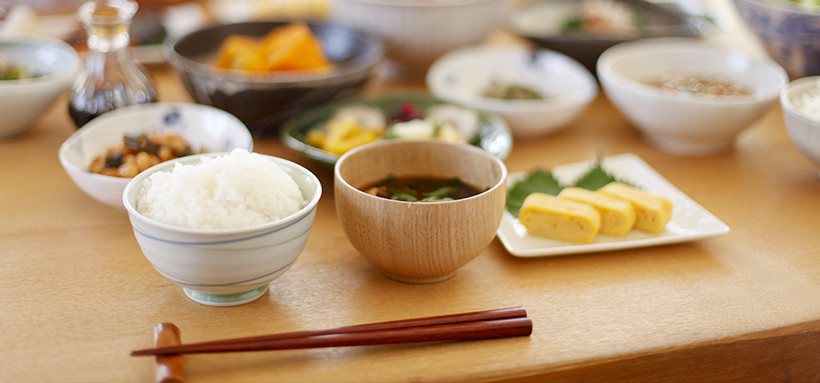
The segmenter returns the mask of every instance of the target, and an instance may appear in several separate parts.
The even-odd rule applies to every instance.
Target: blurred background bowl
[[[739,14],[749,28],[756,34],[771,57],[787,70],[792,79],[813,75],[820,75],[820,17],[820,6],[816,5],[811,6],[785,0],[732,0]]]
[[[77,130],[61,145],[58,155],[63,168],[77,186],[89,196],[102,203],[120,209],[124,209],[122,202],[123,191],[132,178],[124,178],[99,174],[88,171],[90,163],[98,156],[105,155],[106,151],[122,143],[124,134],[161,133],[176,133],[182,136],[195,152],[227,152],[237,148],[252,150],[253,144],[250,132],[237,118],[224,111],[209,106],[187,103],[153,103],[124,107],[105,113]]]
[[[460,268],[482,253],[496,235],[505,207],[507,169],[501,160],[483,150],[470,145],[450,143],[437,140],[400,140],[380,141],[355,148],[344,155],[337,161],[334,171],[335,201],[338,215],[346,236],[357,250],[387,276],[398,281],[413,283],[433,283],[449,278]],[[462,182],[484,191],[472,197],[443,202],[406,202],[379,197],[358,190],[386,178],[390,174],[400,177],[459,178]]]
[[[81,62],[75,50],[63,41],[45,36],[20,34],[0,36],[0,62],[18,67],[24,68],[27,74],[26,78],[10,80],[0,80],[0,139],[16,136],[25,133],[37,119],[64,93],[68,90],[80,67]]]
[[[449,51],[458,47],[480,43],[503,22],[508,6],[508,0],[335,0],[332,17],[334,21],[376,36],[384,40],[387,57],[398,77],[423,77],[424,73],[436,58]]]
[[[307,109],[335,99],[357,94],[372,76],[375,68],[383,59],[383,45],[380,40],[347,27],[323,23],[307,23],[311,30],[321,41],[327,58],[334,63],[330,72],[316,71],[297,71],[261,73],[217,68],[212,63],[222,42],[232,34],[260,38],[275,28],[290,24],[290,21],[255,21],[242,23],[215,25],[198,30],[168,43],[164,50],[166,58],[181,78],[184,85],[194,100],[198,103],[209,105],[228,111],[243,121],[254,136],[276,136],[282,124]]]
[[[567,127],[584,111],[597,94],[597,82],[590,72],[574,60],[562,54],[547,50],[532,51],[524,47],[491,45],[460,48],[437,59],[427,74],[427,86],[433,95],[441,99],[499,115],[507,122],[513,135],[518,138],[533,137],[552,133]],[[527,100],[515,100],[487,97],[486,93],[493,85],[504,87],[512,85],[530,88],[538,93],[543,99]]]
[[[304,248],[312,228],[317,205],[322,193],[321,184],[314,174],[298,164],[277,157],[265,156],[293,178],[307,204],[295,213],[272,222],[240,229],[196,229],[179,227],[161,223],[143,216],[136,208],[137,196],[145,181],[154,173],[172,171],[177,161],[188,165],[199,163],[204,159],[219,156],[219,152],[185,157],[157,165],[137,175],[125,190],[121,198],[128,212],[135,236],[143,253],[157,271],[173,282],[183,287],[187,296],[196,302],[212,306],[231,306],[250,302],[262,296],[267,290],[270,282],[285,273],[294,263]]]
[[[772,60],[753,57],[745,53],[713,45],[703,41],[690,39],[660,38],[629,42],[616,45],[604,52],[598,63],[598,75],[603,89],[609,99],[642,134],[649,143],[662,151],[687,156],[703,156],[719,154],[731,149],[737,135],[757,120],[775,103],[780,91],[788,82],[787,73]],[[734,84],[749,91],[751,95],[712,97],[690,93],[668,92],[647,83],[668,75],[675,75]]]
[[[785,125],[792,141],[816,166],[820,167],[820,76],[810,76],[793,81],[782,90],[780,98]]]
[[[700,37],[709,32],[711,26],[706,20],[691,17],[673,5],[667,4],[662,5],[640,0],[625,0],[599,1],[603,6],[602,16],[607,20],[617,18],[609,7],[610,3],[619,5],[634,15],[636,25],[640,28],[633,33],[628,33],[603,31],[594,33],[580,31],[568,31],[566,26],[579,19],[584,5],[595,5],[588,1],[574,0],[534,0],[524,1],[512,8],[506,26],[516,34],[528,40],[537,46],[563,53],[577,60],[594,74],[598,58],[603,51],[616,44],[637,39],[657,37]]]

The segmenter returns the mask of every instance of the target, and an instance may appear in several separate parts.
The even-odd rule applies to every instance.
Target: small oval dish
[[[238,148],[252,150],[253,142],[250,132],[237,118],[224,111],[208,106],[189,103],[152,103],[124,107],[108,112],[94,119],[73,133],[60,147],[58,157],[65,171],[78,187],[89,196],[104,204],[123,210],[122,193],[132,177],[126,178],[89,172],[89,166],[95,158],[106,155],[107,150],[123,144],[124,136],[155,133],[173,133],[183,137],[194,153],[213,152],[226,152]]]
[[[477,46],[459,49],[449,53],[437,60],[427,73],[427,86],[435,97],[499,115],[505,119],[515,137],[532,137],[552,133],[567,127],[584,111],[597,94],[597,83],[591,73],[576,61],[562,54],[547,50],[531,50],[524,47],[506,46]],[[518,96],[510,93],[516,91],[528,93]]]
[[[437,106],[452,106],[472,113],[477,117],[475,121],[474,132],[470,137],[464,137],[467,143],[481,148],[501,159],[506,159],[512,149],[513,138],[507,123],[497,115],[474,110],[460,106],[420,93],[408,93],[404,94],[394,94],[369,98],[359,98],[331,104],[311,110],[285,124],[282,130],[281,138],[285,145],[303,154],[309,158],[328,165],[333,165],[340,155],[323,149],[311,143],[309,136],[314,132],[322,130],[335,115],[341,110],[353,107],[362,107],[376,111],[387,119],[392,115],[402,110],[403,106],[407,103],[414,105],[418,110],[423,112]]]

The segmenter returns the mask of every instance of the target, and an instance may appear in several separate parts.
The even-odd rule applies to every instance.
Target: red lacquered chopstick
[[[521,306],[512,308],[385,322],[341,327],[322,330],[304,331],[206,342],[132,351],[131,356],[185,354],[272,350],[386,344],[433,341],[483,339],[529,335],[532,330],[532,323]]]
[[[193,343],[185,346],[196,345],[225,344],[256,342],[325,335],[362,332],[425,326],[460,323],[487,320],[523,317],[527,316],[526,310],[521,306],[506,308],[445,315],[439,316],[407,319],[339,327],[326,329],[301,331],[257,336]]]

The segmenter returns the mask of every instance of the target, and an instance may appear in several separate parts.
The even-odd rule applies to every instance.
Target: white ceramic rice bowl
[[[426,82],[433,95],[442,99],[499,115],[509,124],[512,134],[519,138],[533,137],[553,133],[567,127],[579,117],[597,95],[598,91],[597,82],[590,72],[574,59],[550,50],[532,50],[524,47],[510,46],[473,46],[458,49],[437,59],[427,73]],[[540,100],[507,100],[484,97],[483,94],[493,81],[504,83],[528,85],[545,97]]]
[[[181,286],[188,297],[199,303],[212,306],[230,306],[242,304],[258,299],[267,291],[270,282],[282,275],[293,265],[305,246],[313,224],[317,205],[322,193],[321,185],[317,177],[302,166],[281,158],[266,156],[294,179],[306,202],[305,206],[293,214],[272,222],[241,229],[193,229],[169,225],[145,217],[136,210],[137,195],[146,179],[153,173],[171,171],[175,163],[192,164],[198,163],[204,158],[218,156],[219,152],[185,157],[159,164],[137,175],[127,186],[122,195],[122,202],[128,212],[134,233],[142,252],[158,272],[173,282]]]
[[[153,103],[119,108],[95,118],[72,134],[60,147],[58,155],[61,163],[68,175],[81,190],[94,199],[104,204],[123,210],[122,197],[124,189],[131,179],[92,173],[87,170],[89,165],[95,157],[104,154],[107,149],[121,143],[125,134],[156,132],[175,132],[182,135],[195,152],[228,152],[239,147],[250,151],[254,148],[251,134],[244,124],[231,114],[213,107],[189,103]]]
[[[800,109],[797,103],[802,94],[809,93],[820,95],[820,76],[810,76],[793,81],[781,91],[780,101],[783,111],[784,122],[788,133],[792,141],[803,154],[818,167],[820,167],[820,116],[812,115]]]
[[[754,57],[745,53],[728,49],[695,39],[657,38],[617,44],[603,53],[597,63],[597,73],[603,89],[610,101],[637,127],[652,146],[669,153],[687,156],[704,156],[720,154],[731,148],[737,135],[761,117],[776,101],[782,88],[789,82],[784,69],[771,60]],[[749,96],[712,99],[690,94],[669,94],[657,87],[642,83],[673,72],[726,80],[750,90],[753,94]]]

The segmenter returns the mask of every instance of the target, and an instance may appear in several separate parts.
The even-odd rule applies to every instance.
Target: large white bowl
[[[513,134],[517,137],[530,137],[552,133],[567,127],[584,111],[597,94],[597,83],[591,73],[579,63],[565,55],[547,50],[532,51],[526,47],[508,46],[475,46],[462,48],[446,54],[434,62],[427,74],[426,83],[433,95],[442,99],[500,115],[508,123]],[[546,98],[540,100],[508,100],[484,97],[484,93],[494,81],[506,84],[521,84],[531,87]]]
[[[58,154],[60,161],[66,172],[78,187],[91,197],[100,202],[113,207],[124,210],[122,203],[122,193],[131,178],[123,178],[93,173],[88,171],[88,167],[94,158],[104,154],[106,150],[122,142],[124,135],[154,132],[173,132],[181,135],[192,148],[194,152],[227,152],[237,148],[252,150],[253,142],[250,132],[236,117],[222,110],[209,106],[187,103],[153,103],[130,106],[113,110],[94,119],[72,134],[61,146]]]
[[[257,299],[267,291],[270,282],[280,276],[292,266],[304,248],[312,227],[318,202],[322,193],[321,184],[314,174],[298,164],[276,157],[266,156],[294,179],[307,203],[302,209],[288,216],[272,222],[241,229],[191,229],[165,224],[143,216],[136,208],[137,195],[150,175],[159,172],[172,171],[176,162],[191,165],[226,153],[210,153],[185,157],[159,164],[137,175],[127,186],[121,197],[128,212],[135,236],[143,253],[158,272],[173,282],[181,286],[188,297],[197,302],[213,306],[229,306],[243,304]]]
[[[693,39],[662,39],[643,40],[619,44],[605,51],[597,62],[597,72],[604,91],[612,103],[641,131],[648,142],[663,151],[686,156],[703,156],[719,154],[728,150],[733,146],[736,136],[759,118],[775,103],[780,91],[789,82],[785,70],[774,62]],[[672,94],[645,83],[671,72],[678,72],[686,75],[726,80],[752,91],[750,96],[711,98],[689,94]]]
[[[0,36],[0,58],[25,68],[30,75],[36,75],[36,77],[13,80],[0,81],[0,138],[6,138],[23,134],[70,86],[80,67],[80,60],[75,50],[63,41],[43,36],[31,35]]]
[[[813,113],[807,112],[803,105],[802,95],[808,94],[820,97],[820,76],[810,76],[793,81],[782,90],[780,97],[780,103],[782,107],[784,120],[789,136],[797,147],[816,165],[820,168],[820,115],[817,110]]]
[[[385,54],[388,60],[394,64],[399,71],[410,75],[423,74],[436,58],[453,49],[482,42],[504,19],[509,6],[509,0],[337,0],[333,8],[333,18],[334,22],[351,27],[380,38],[385,44]]]

